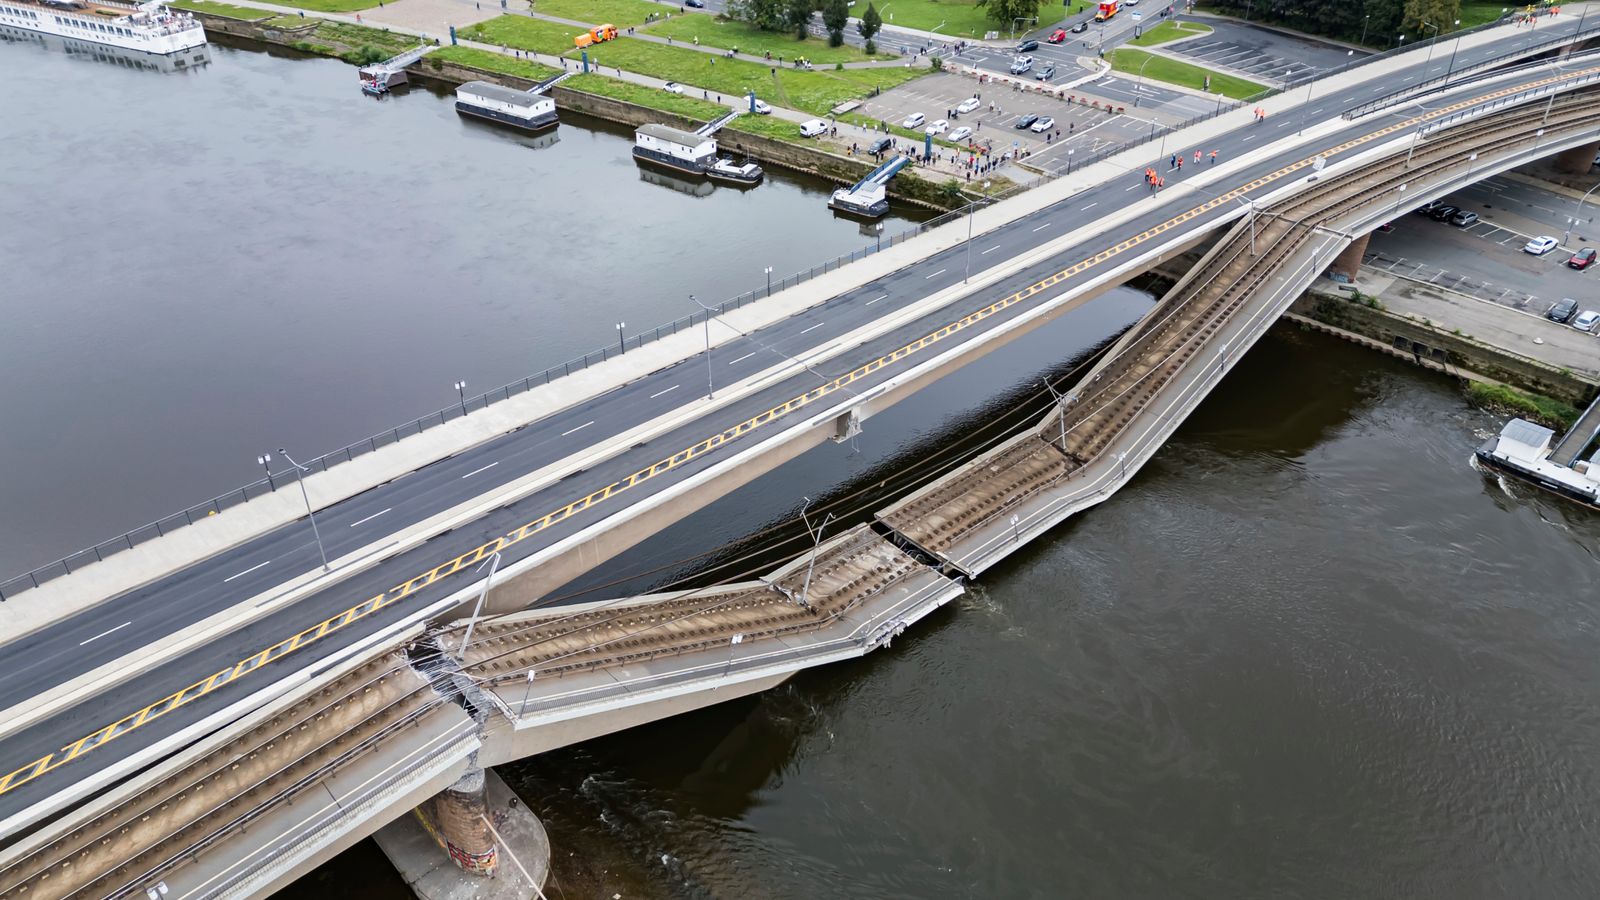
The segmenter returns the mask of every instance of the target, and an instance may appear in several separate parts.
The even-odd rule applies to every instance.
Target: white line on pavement
[[[947,270],[941,269],[929,275],[925,276],[925,280],[927,280],[942,274]]]
[[[651,399],[658,398],[679,388],[679,385],[675,385],[650,396]]]
[[[802,330],[799,334],[804,334],[821,327],[826,323],[824,322],[819,322]]]
[[[730,360],[728,364],[736,364],[750,358],[756,354],[752,352],[733,360]]]
[[[223,579],[224,583],[229,582],[237,578],[259,569],[269,564],[270,559],[241,572]]]
[[[387,513],[393,509],[391,507],[363,518],[351,524],[350,527],[354,527],[358,526]]]
[[[131,620],[106,631],[96,635],[84,641],[80,642],[79,646],[83,646],[95,640],[108,635],[125,627],[131,623]]]
[[[1098,205],[1098,202],[1088,204],[1087,206],[1081,208],[1080,211],[1086,211]]]
[[[496,461],[465,474],[460,478],[464,479],[498,465],[500,461]],[[563,435],[573,433],[571,432],[565,432]],[[587,426],[579,426],[581,428]],[[591,422],[587,424],[593,424]],[[575,431],[579,429],[574,429]]]
[[[1048,227],[1052,224],[1047,222],[1031,230],[1034,232],[1036,232]]]
[[[885,299],[890,295],[882,295],[871,300],[864,305],[871,305],[883,299]]]
[[[561,434],[561,436],[567,436],[588,427],[595,422],[592,420]]]
[[[1000,248],[1000,245],[996,245],[983,251],[981,251],[980,255],[985,255],[996,250]]]

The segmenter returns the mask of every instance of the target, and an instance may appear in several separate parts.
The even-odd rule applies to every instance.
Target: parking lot
[[[1180,16],[1181,20],[1199,22],[1213,28],[1212,34],[1165,45],[1167,50],[1206,67],[1230,71],[1253,79],[1279,85],[1340,66],[1365,53],[1321,42],[1303,39],[1267,29],[1209,18]]]
[[[930,76],[893,89],[864,102],[856,111],[897,126],[914,113],[923,113],[928,123],[945,118],[961,102],[976,95],[982,102],[977,110],[949,121],[951,129],[964,126],[976,129],[971,139],[991,147],[993,154],[1028,149],[1028,164],[1052,173],[1065,170],[1078,157],[1086,157],[1099,150],[1150,134],[1151,122],[1131,115],[1113,115],[1079,104],[1071,104],[1048,95],[1019,92],[1000,82],[979,83],[975,78],[947,73]],[[1020,118],[1028,114],[1052,117],[1055,121],[1048,141],[1045,134],[1013,127]]]

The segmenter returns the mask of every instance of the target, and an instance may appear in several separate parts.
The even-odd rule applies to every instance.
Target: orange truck
[[[604,24],[593,28],[586,32],[577,36],[574,40],[575,46],[580,49],[595,44],[615,39],[618,35],[616,27],[610,24]]]
[[[1116,15],[1119,10],[1119,5],[1117,0],[1105,0],[1099,3],[1095,17],[1095,21],[1100,22],[1108,21]]]

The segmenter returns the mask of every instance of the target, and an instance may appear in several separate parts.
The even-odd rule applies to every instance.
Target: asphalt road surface
[[[722,384],[774,361],[776,352],[792,356],[837,342],[846,332],[962,279],[969,255],[974,274],[1024,253],[1063,233],[1139,203],[1133,222],[1105,231],[822,366],[822,376],[835,377],[1104,251],[1108,255],[1059,281],[1045,296],[1092,278],[1124,254],[1115,245],[1196,207],[1204,196],[1149,195],[1139,172],[1142,165],[977,240],[939,255],[712,351],[711,367]],[[0,741],[0,774],[10,772],[332,615],[418,575],[824,383],[816,373],[801,372],[658,439],[640,445],[410,551],[389,558],[340,584]],[[186,625],[267,591],[320,565],[305,522],[281,528],[35,634],[0,660],[0,704],[9,705],[116,658],[156,645]],[[330,507],[318,515],[331,555],[381,540],[384,535],[670,411],[699,395],[707,364],[699,355],[486,444]],[[0,795],[0,816],[12,815],[95,769],[111,764],[470,583],[474,576],[460,573],[441,578],[364,618]],[[1226,159],[1272,144],[1275,151],[1216,189],[1247,183],[1312,153],[1385,127],[1416,112],[1408,106],[1343,126],[1338,136],[1303,143],[1296,137],[1301,115],[1289,111],[1264,124],[1245,124],[1214,143]],[[545,528],[504,551],[505,565],[606,518],[734,453],[805,412],[779,417],[779,425],[758,428]],[[1340,110],[1442,72],[1443,62],[1426,66],[1419,61],[1401,72],[1338,93],[1305,114],[1312,122],[1333,119]],[[939,349],[984,333],[1029,308],[1037,297],[1012,304],[944,339]],[[1543,41],[1576,23],[1569,20],[1505,38],[1496,46],[1461,53],[1473,60],[1499,55],[1521,42]],[[932,354],[930,349],[908,353],[849,385],[860,394]],[[1237,208],[1229,203],[1168,227],[1157,240],[1178,240]],[[1146,164],[1163,166],[1153,151]]]

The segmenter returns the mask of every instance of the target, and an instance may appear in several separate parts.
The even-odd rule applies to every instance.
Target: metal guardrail
[[[353,443],[306,462],[307,473],[321,471],[490,405],[617,355],[698,324],[708,315],[718,315],[744,306],[771,293],[794,286],[922,234],[967,214],[966,207],[944,214],[868,246],[773,282],[771,287],[747,291],[717,306],[712,313],[697,312],[625,339],[618,345],[605,347]],[[278,489],[278,477],[291,484],[300,472],[271,475],[0,582],[0,602],[111,555]],[[1163,128],[1153,126],[1149,136],[1105,147],[1085,155],[1076,167],[1091,165],[1180,130],[1220,116],[1245,103],[1255,102],[1302,85],[1308,78],[1285,87],[1266,90],[1228,107],[1219,101],[1218,109]],[[1493,22],[1363,57],[1314,77],[1327,77],[1499,25]],[[1000,201],[1068,175],[1071,171],[1045,175],[984,198],[985,203]],[[1550,43],[1569,42],[1591,32],[1585,31],[1554,39]],[[1505,55],[1525,53],[1525,47]]]
[[[1401,89],[1345,111],[1341,117],[1350,120],[1395,105],[1445,85],[1470,73],[1479,73],[1495,67],[1503,57],[1493,59],[1449,71],[1445,75]],[[1580,30],[1568,36],[1560,37],[1519,50],[1518,53],[1536,52],[1570,43],[1586,36],[1600,34],[1600,20],[1594,27]],[[1493,74],[1510,74],[1546,65],[1546,61],[1536,61],[1497,70]],[[1582,55],[1586,57],[1600,51],[1591,51]],[[1462,35],[1452,34],[1449,38],[1453,40]]]
[[[1526,89],[1482,104],[1478,104],[1432,121],[1418,131],[1420,135],[1426,137],[1460,122],[1476,118],[1495,110],[1510,106],[1520,105],[1532,99],[1548,96],[1553,103],[1555,98],[1576,86],[1590,84],[1600,81],[1600,73],[1591,72],[1551,84]]]

